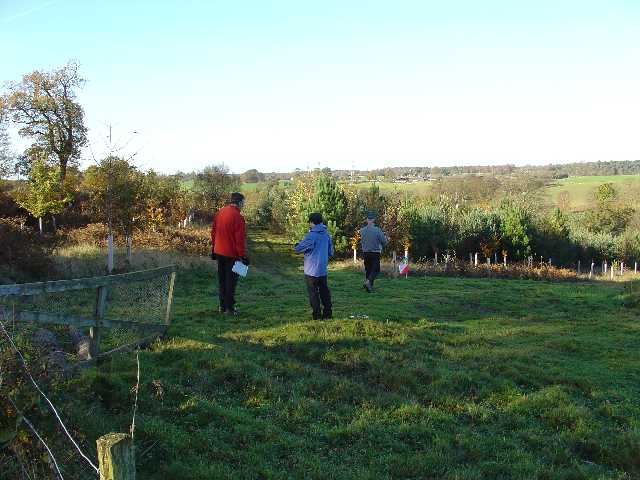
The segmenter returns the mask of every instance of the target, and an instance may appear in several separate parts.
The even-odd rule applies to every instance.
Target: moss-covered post
[[[135,459],[133,443],[130,435],[122,433],[112,433],[100,437],[97,441],[100,480],[135,480]]]

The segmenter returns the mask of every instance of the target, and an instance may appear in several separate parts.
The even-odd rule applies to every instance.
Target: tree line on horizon
[[[624,162],[596,162],[534,167],[490,166],[390,168],[365,172],[373,183],[367,188],[342,181],[352,173],[346,170],[293,171],[288,174],[271,174],[252,169],[235,176],[223,165],[212,165],[197,172],[163,175],[152,170],[142,171],[120,152],[110,152],[82,171],[78,166],[81,152],[87,141],[83,107],[77,102],[76,91],[83,85],[76,62],[72,62],[53,72],[32,72],[17,82],[9,83],[0,99],[0,212],[4,230],[33,226],[41,233],[54,232],[58,226],[77,229],[96,222],[106,225],[110,234],[119,233],[130,241],[135,231],[183,226],[193,220],[206,222],[232,191],[239,189],[242,183],[256,183],[255,190],[247,192],[247,215],[251,224],[289,236],[293,241],[305,232],[308,212],[319,211],[324,214],[338,252],[345,255],[356,242],[357,231],[367,210],[378,211],[381,224],[391,236],[391,248],[402,252],[408,245],[416,259],[443,256],[465,257],[476,252],[489,259],[501,255],[517,261],[539,255],[562,265],[608,259],[640,259],[640,222],[636,206],[626,203],[611,184],[600,185],[588,211],[575,213],[545,207],[539,193],[549,180],[577,174],[617,175],[640,172],[640,160]],[[427,194],[382,192],[374,181],[393,179],[403,175],[430,176],[435,180]],[[12,155],[6,130],[9,123],[17,127],[20,135],[33,141],[21,155]]]

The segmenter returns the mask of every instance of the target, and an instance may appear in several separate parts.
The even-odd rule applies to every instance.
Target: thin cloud
[[[8,23],[19,18],[30,15],[36,12],[40,11],[49,7],[59,2],[59,0],[51,0],[53,1],[46,2],[35,6],[27,10],[0,19],[0,23]]]

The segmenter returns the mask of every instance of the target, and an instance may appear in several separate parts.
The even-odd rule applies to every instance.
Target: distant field
[[[260,184],[260,183],[255,182],[257,183],[245,183],[241,184],[240,189],[243,192],[252,192],[256,190]]]
[[[568,208],[575,211],[584,210],[593,204],[594,194],[599,185],[607,183],[612,183],[622,198],[636,203],[640,192],[640,175],[618,175],[616,176],[584,176],[570,177],[565,179],[559,180],[545,189],[545,196],[553,206],[562,203],[561,193],[566,191],[568,200]]]
[[[424,181],[426,182],[410,183],[377,182],[377,186],[380,188],[381,192],[388,193],[399,192],[397,193],[411,192],[419,195],[427,193],[431,189],[432,185],[429,181]],[[368,188],[372,185],[369,183],[358,184],[364,188]]]
[[[613,175],[611,176],[579,176],[558,180],[544,189],[544,197],[550,207],[559,206],[563,201],[561,194],[566,191],[567,208],[572,211],[582,211],[593,205],[594,193],[600,184],[613,183],[621,199],[640,206],[640,175]],[[419,195],[427,194],[433,186],[432,182],[425,181],[416,183],[377,182],[376,184],[382,192],[388,195],[395,193],[401,194],[408,193]],[[243,183],[240,191],[247,193],[256,191],[263,183]],[[358,189],[367,189],[373,184],[367,182],[355,184]],[[290,183],[281,180],[281,186]]]

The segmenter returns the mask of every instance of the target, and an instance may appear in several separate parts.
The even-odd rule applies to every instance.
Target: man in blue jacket
[[[304,274],[311,306],[313,319],[330,319],[332,315],[332,308],[331,297],[327,282],[328,267],[328,258],[334,254],[331,238],[320,213],[311,213],[309,217],[310,229],[303,239],[295,247],[296,253],[304,253]]]

